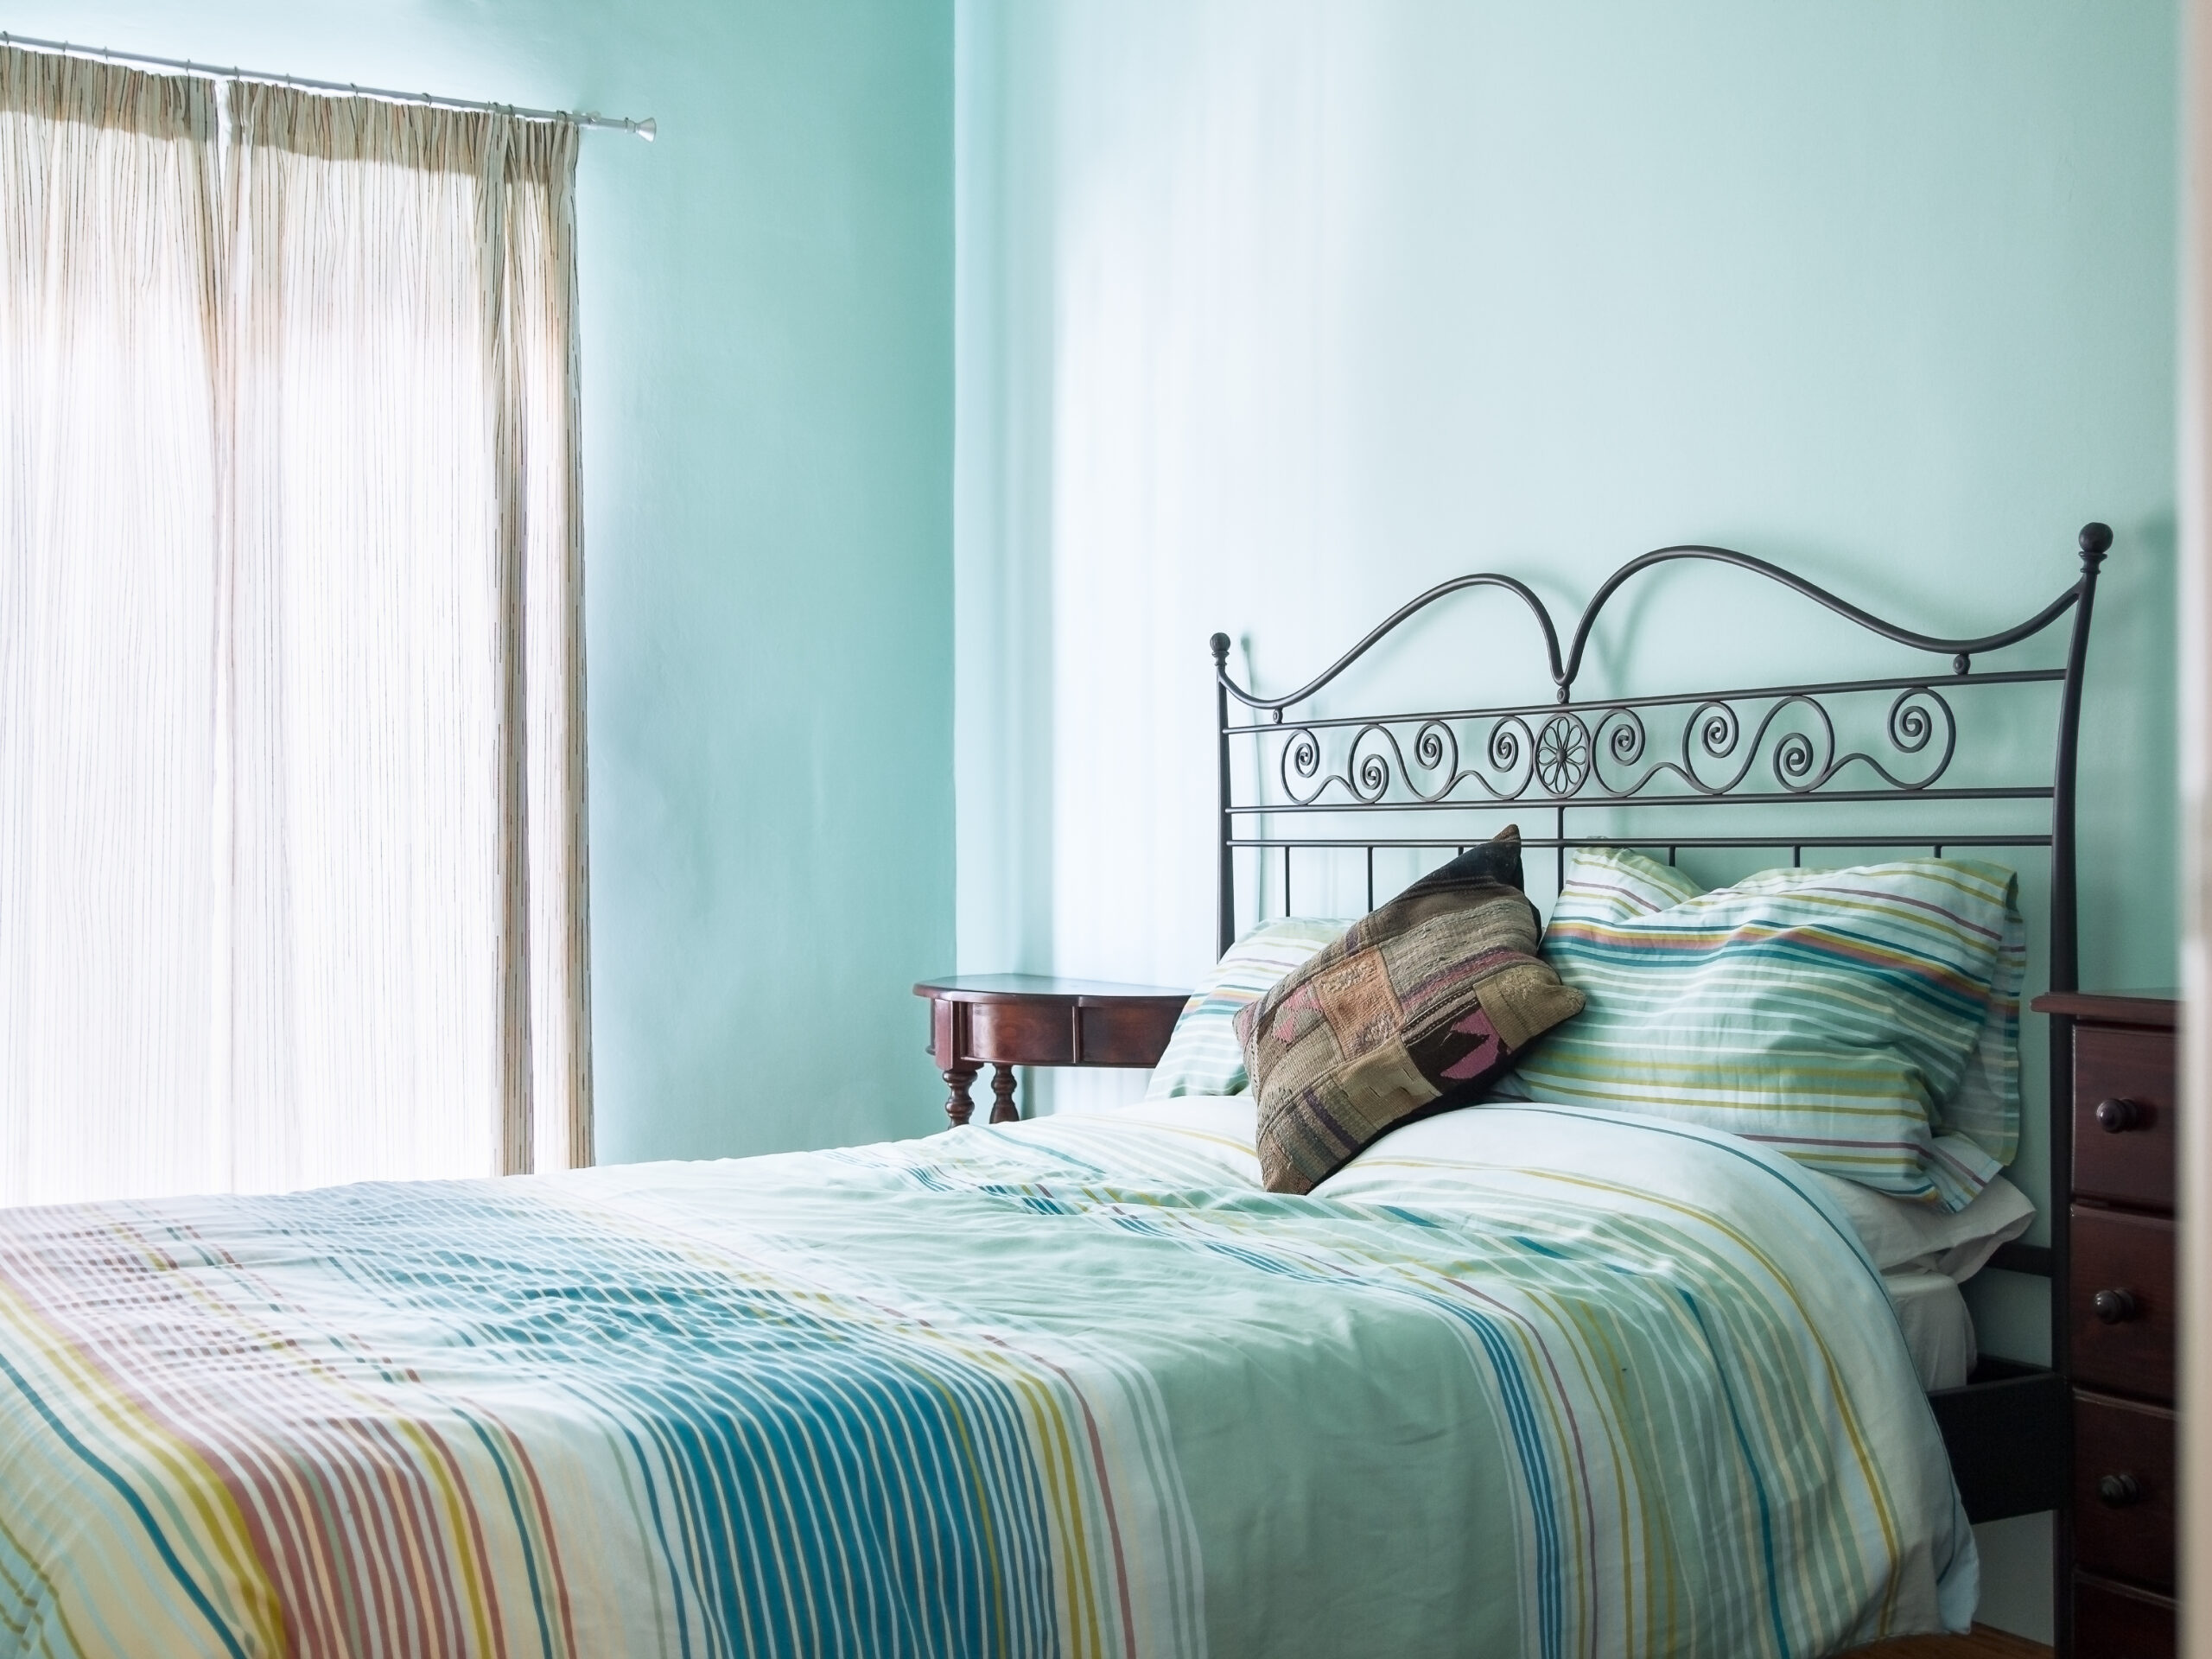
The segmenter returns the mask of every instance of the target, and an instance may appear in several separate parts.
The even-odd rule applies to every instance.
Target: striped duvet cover
[[[1877,1277],[1840,1219],[1783,1160],[1715,1133],[1567,1109],[1477,1109],[1400,1131],[1307,1198],[1258,1188],[1245,1103],[1191,1099],[842,1152],[510,1179],[0,1212],[0,1651],[10,1654],[946,1655],[1803,1655],[1963,1621],[1975,1597],[1975,1560],[1938,1438]]]

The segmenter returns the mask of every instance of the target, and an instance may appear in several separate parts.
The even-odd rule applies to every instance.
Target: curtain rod
[[[335,94],[345,94],[391,102],[470,111],[505,114],[524,119],[568,123],[584,129],[628,131],[651,143],[657,134],[656,120],[606,117],[599,114],[519,108],[511,105],[380,89],[213,65],[22,36],[0,31],[0,46],[10,45],[41,52],[97,59],[117,64],[157,68],[213,78],[221,77]]]

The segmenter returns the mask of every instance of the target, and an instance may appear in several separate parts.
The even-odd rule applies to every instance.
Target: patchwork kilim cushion
[[[1266,1186],[1276,1192],[1306,1192],[1389,1129],[1409,1118],[1470,1101],[1539,1035],[1581,1010],[1584,999],[1537,956],[1541,920],[1522,891],[1517,826],[1430,874],[1359,921],[1236,1017],[1257,1110],[1257,1151]]]

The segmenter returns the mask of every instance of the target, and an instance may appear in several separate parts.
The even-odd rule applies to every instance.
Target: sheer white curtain
[[[213,657],[219,525],[213,87],[205,81],[159,79],[86,62],[0,51],[0,1202],[224,1185],[210,1095]]]
[[[589,1158],[581,1011],[580,647],[574,625],[578,535],[574,460],[571,210],[575,128],[243,85],[232,89],[231,178],[236,462],[231,639],[233,918],[229,1054],[238,1180],[248,1185],[564,1166]]]
[[[584,906],[581,550],[575,449],[573,128],[245,86],[227,88],[231,105],[220,213],[206,211],[212,189],[205,84],[99,71],[185,103],[202,216],[198,375],[174,375],[178,390],[143,410],[168,454],[190,404],[200,424],[198,470],[180,460],[168,474],[113,444],[140,387],[122,383],[89,414],[82,462],[48,461],[48,418],[22,371],[6,390],[11,487],[43,491],[101,524],[118,477],[174,543],[179,523],[205,526],[171,562],[191,568],[199,605],[148,590],[167,543],[118,523],[111,544],[118,596],[83,580],[97,566],[43,526],[11,515],[0,548],[0,1202],[567,1166],[591,1159]],[[149,238],[188,264],[192,249],[133,205],[119,224],[85,223],[82,208],[51,238],[103,268]],[[7,193],[50,188],[54,168],[34,149],[6,177]],[[106,923],[51,974],[57,941],[84,914]],[[147,283],[125,278],[121,327],[143,333]],[[126,826],[97,844],[76,831],[88,813]],[[141,607],[137,655],[111,648]],[[89,66],[27,60],[64,83]],[[67,272],[48,283],[74,305],[84,284]],[[44,789],[49,807],[19,807],[19,791]]]

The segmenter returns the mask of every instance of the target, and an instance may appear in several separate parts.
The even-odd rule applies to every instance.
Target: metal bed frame
[[[1230,677],[1228,635],[1212,635],[1218,740],[1218,942],[1224,952],[1237,937],[1237,862],[1281,860],[1282,912],[1290,913],[1293,854],[1365,855],[1367,908],[1376,901],[1375,855],[1382,849],[1460,850],[1489,834],[1470,820],[1504,810],[1548,816],[1551,834],[1522,837],[1524,848],[1553,849],[1561,875],[1568,848],[1605,845],[1665,852],[1671,863],[1684,848],[1789,851],[1802,864],[1807,849],[2037,848],[2049,849],[2048,989],[2079,988],[2075,804],[2081,697],[2096,582],[2113,532],[2094,522],[2079,531],[2080,571],[2074,582],[2025,621],[1976,639],[1942,639],[1900,627],[1768,561],[1713,545],[1667,546],[1627,562],[1599,587],[1575,623],[1565,655],[1549,609],[1523,582],[1497,573],[1471,574],[1440,584],[1402,607],[1312,681],[1282,696],[1263,696]],[[1577,698],[1576,687],[1593,626],[1610,600],[1640,573],[1680,560],[1716,563],[1753,573],[1909,651],[1948,658],[1948,671],[1727,690]],[[2070,1434],[2066,1296],[2072,1021],[2050,1020],[2045,1247],[2007,1245],[1992,1265],[2050,1280],[2050,1366],[1986,1358],[1966,1386],[1930,1395],[1972,1520],[2056,1510],[2061,1559],[2067,1546]],[[1542,638],[1554,694],[1548,702],[1396,714],[1323,714],[1313,700],[1413,618],[1449,595],[1476,588],[1502,588],[1525,605]],[[2050,766],[1996,782],[1946,783],[1961,753],[1961,714],[1993,687],[2056,687],[2057,740]],[[2049,802],[2048,827],[2019,833],[1928,822],[1929,815],[2004,812],[1966,803]],[[1980,669],[1974,661],[2044,634],[2071,613],[2063,667]],[[1788,822],[1751,835],[1690,834],[1676,812],[1715,806],[1761,808]],[[1883,808],[1910,807],[1909,823],[1866,834],[1802,815],[1848,804],[1888,823]],[[1262,784],[1245,799],[1236,791],[1237,748],[1251,751]],[[1570,834],[1570,816],[1599,808],[1612,815],[1603,833]],[[1853,709],[1876,734],[1870,743],[1852,737]]]

